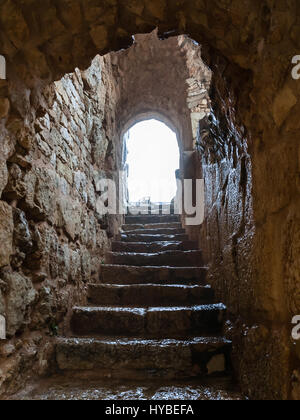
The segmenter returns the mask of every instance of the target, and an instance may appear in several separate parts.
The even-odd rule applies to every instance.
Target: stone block
[[[58,210],[59,220],[56,222],[62,227],[63,227],[72,240],[74,240],[76,236],[80,233],[81,229],[81,216],[83,209],[79,201],[76,201],[70,198],[63,197],[63,198],[59,200],[58,205]]]
[[[19,273],[13,273],[7,274],[6,279],[8,285],[9,291],[7,297],[6,315],[7,327],[7,333],[8,337],[12,337],[26,325],[30,320],[30,308],[34,302],[37,295],[35,290],[33,287],[31,280]]]
[[[14,226],[12,209],[7,203],[0,201],[0,245],[1,243],[0,250],[0,267],[6,266],[10,264],[10,258],[13,252],[13,230]]]
[[[0,98],[0,119],[5,118],[8,116],[10,109],[10,102],[8,98]]]
[[[297,98],[289,86],[285,86],[282,90],[279,91],[275,99],[273,106],[273,115],[275,122],[278,127],[281,127],[283,123],[287,117],[292,108],[297,104]]]
[[[8,173],[6,161],[2,158],[0,158],[0,197],[2,193],[2,192],[7,184],[8,178]]]
[[[35,203],[41,210],[42,216],[51,220],[53,220],[53,218],[56,202],[56,177],[55,172],[47,169],[41,168],[37,168],[36,171],[37,177],[37,181],[35,193]]]
[[[107,46],[108,42],[108,33],[106,27],[103,25],[99,25],[93,27],[90,32],[91,37],[93,41],[99,52],[99,53],[104,50]]]

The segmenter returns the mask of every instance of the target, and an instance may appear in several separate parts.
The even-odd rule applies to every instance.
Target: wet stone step
[[[127,230],[126,233],[128,235],[132,234],[137,235],[141,234],[156,235],[176,235],[185,234],[185,229],[181,228],[158,228],[156,229],[145,229]]]
[[[97,334],[114,336],[123,335],[130,337],[134,336],[145,337],[161,337],[170,338],[197,334],[219,333],[221,332],[226,311],[226,307],[222,304],[214,304],[210,305],[206,305],[182,307],[158,307],[142,308],[120,307],[74,307],[73,314],[71,320],[71,329],[74,334],[82,335]]]
[[[206,283],[207,268],[191,267],[143,267],[111,265],[102,265],[101,270],[101,282],[107,284],[151,284],[192,284],[205,285]]]
[[[228,361],[228,354],[231,348],[231,342],[221,337],[197,337],[185,340],[166,339],[160,340],[128,339],[115,339],[63,338],[57,340],[56,349],[56,357],[59,369],[63,371],[92,371],[97,377],[105,376],[109,372],[110,378],[136,378],[140,373],[143,378],[154,376],[175,378],[223,374],[230,370],[230,365]]]
[[[125,219],[125,224],[145,224],[164,223],[180,223],[180,216],[176,215],[139,215],[137,216],[127,216]]]
[[[129,305],[140,306],[167,306],[182,305],[187,303],[190,305],[214,303],[214,294],[211,286],[168,285],[150,284],[128,285],[108,285],[90,284],[88,287],[88,294],[89,302],[94,305],[108,305],[125,306]]]
[[[107,254],[107,262],[113,264],[121,265],[142,266],[160,266],[191,267],[196,267],[201,266],[202,262],[202,255],[201,251],[167,251],[163,252],[153,253],[148,254],[134,253],[115,253],[111,252]]]
[[[175,209],[173,204],[155,204],[151,203],[153,204],[148,204],[133,206],[128,207],[128,216],[134,216],[153,215],[174,215],[175,213]]]
[[[123,231],[145,230],[164,229],[182,229],[182,227],[181,223],[159,223],[155,224],[133,224],[123,225],[122,227]]]
[[[133,243],[127,242],[113,242],[112,247],[112,252],[123,252],[146,253],[151,253],[167,251],[175,251],[179,250],[181,251],[198,250],[198,246],[197,242],[189,241],[180,241],[174,242],[163,241],[159,242],[131,242]]]
[[[106,380],[112,374],[108,372],[102,377],[104,369],[94,369],[96,370],[82,371],[62,371],[62,374],[57,377],[51,378],[46,378],[26,390],[26,392],[22,391],[18,394],[8,398],[8,400],[65,401],[85,401],[90,400],[94,401],[111,400],[117,401],[120,400],[159,401],[163,400],[174,401],[189,401],[193,400],[202,401],[243,401],[247,400],[239,390],[238,386],[233,382],[231,376],[211,377],[201,378],[195,377],[184,379],[174,377],[173,373],[171,377],[166,376],[166,370],[163,371],[145,370],[134,371],[134,375],[126,374],[125,370],[113,371],[113,375],[116,379]],[[140,379],[135,378],[140,375]]]
[[[186,241],[190,240],[187,234],[177,234],[173,235],[167,234],[144,234],[146,233],[141,234],[131,233],[132,234],[127,233],[125,234],[121,234],[120,236],[120,240],[126,242],[159,242],[166,241],[170,242]]]

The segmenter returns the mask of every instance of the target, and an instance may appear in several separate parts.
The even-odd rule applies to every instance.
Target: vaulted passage
[[[33,1],[7,0],[0,3],[0,394],[0,399],[63,399],[148,398],[300,400],[300,316],[299,121],[298,114],[300,86],[297,70],[299,50],[299,2],[295,0],[272,1],[164,0],[61,0]],[[189,192],[205,206],[203,223],[191,224],[185,199]],[[154,121],[166,131],[160,139],[148,124]],[[142,126],[147,131],[139,134],[136,147],[133,134]],[[154,214],[135,214],[137,210],[150,210]],[[148,188],[144,181],[150,179],[155,188]],[[163,173],[159,168],[159,156],[163,158]],[[199,187],[204,179],[204,195]],[[172,202],[169,207],[157,203]]]

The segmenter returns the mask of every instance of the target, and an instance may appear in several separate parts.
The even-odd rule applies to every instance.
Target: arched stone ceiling
[[[226,1],[213,0],[48,0],[3,0],[0,7],[1,24],[0,35],[0,50],[7,58],[10,66],[18,65],[17,72],[29,82],[30,78],[37,77],[44,79],[58,79],[64,74],[71,71],[76,67],[85,68],[96,54],[120,49],[131,45],[132,34],[149,32],[158,26],[160,35],[186,33],[199,42],[210,46],[243,68],[255,70],[258,62],[263,51],[271,57],[284,63],[284,57],[288,57],[293,51],[293,44],[285,42],[288,35],[296,45],[300,42],[297,33],[297,15],[300,5],[297,0],[282,1],[268,0],[230,0]],[[278,58],[278,50],[274,53],[274,44],[280,44],[282,55]],[[287,25],[291,32],[286,31]]]

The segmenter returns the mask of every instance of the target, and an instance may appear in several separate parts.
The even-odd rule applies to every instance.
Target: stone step
[[[142,266],[160,266],[189,267],[197,267],[201,266],[202,262],[202,255],[201,251],[167,251],[163,252],[160,252],[148,254],[134,253],[119,253],[109,252],[107,255],[107,262],[113,264],[121,265]]]
[[[211,375],[221,376],[231,371],[230,358],[231,342],[221,337],[199,337],[183,340],[167,339],[161,340],[128,339],[86,338],[58,338],[56,346],[56,359],[60,370],[74,372],[74,376],[84,372],[87,378],[89,371],[91,376],[98,378],[104,377],[129,379],[162,377],[169,378],[205,377]]]
[[[202,334],[221,333],[223,323],[226,311],[226,307],[222,304],[212,304],[208,305],[175,307],[154,307],[146,308],[106,306],[100,307],[74,307],[71,321],[71,329],[74,334],[81,335],[99,334],[112,336],[125,335],[129,337],[137,336],[142,337],[169,338],[180,337]]]
[[[145,230],[164,229],[182,229],[182,227],[181,223],[159,223],[155,224],[131,224],[123,225],[122,228],[124,232],[130,231],[141,230]]]
[[[101,266],[101,282],[107,284],[150,284],[192,284],[205,285],[206,283],[207,268],[191,267],[140,267],[130,266],[108,265],[106,264]]]
[[[151,253],[167,251],[179,251],[198,250],[198,246],[197,242],[191,241],[186,241],[170,242],[166,241],[156,242],[122,242],[112,242],[112,252],[124,252],[147,253]]]
[[[132,234],[137,235],[141,234],[154,235],[178,235],[185,234],[185,229],[181,228],[158,228],[156,229],[147,229],[127,230],[126,233],[128,235]],[[121,232],[124,233],[126,232]]]
[[[178,234],[174,235],[162,234],[135,234],[137,233],[131,234],[127,233],[125,234],[121,234],[120,236],[120,240],[124,242],[159,242],[166,241],[171,242],[186,241],[190,240],[187,234]]]
[[[140,401],[142,406],[143,401],[163,401],[181,401],[246,401],[250,400],[241,393],[238,385],[232,379],[232,375],[214,375],[201,378],[195,376],[188,378],[178,378],[171,372],[167,377],[167,370],[137,370],[126,373],[125,369],[119,370],[106,370],[103,375],[104,368],[85,371],[63,370],[53,377],[42,379],[16,394],[9,396],[4,400],[17,401],[118,401],[129,400]],[[117,403],[116,407],[119,412],[129,413],[132,418],[136,418],[132,407],[125,404],[124,408]],[[184,404],[182,408],[184,415],[189,406]],[[182,409],[178,405],[173,408],[178,413]]]
[[[90,284],[88,287],[88,299],[91,304],[105,306],[105,305],[124,306],[133,305],[137,307],[150,306],[166,306],[185,305],[188,301],[189,305],[214,303],[214,294],[211,286],[169,285],[152,284],[124,285]]]
[[[177,215],[139,215],[137,216],[127,216],[125,219],[125,223],[128,224],[145,224],[164,223],[180,223],[181,219],[181,217]]]
[[[174,204],[172,203],[158,204],[150,203],[152,204],[147,203],[145,204],[131,205],[127,207],[128,213],[129,216],[144,215],[159,215],[174,214],[174,209],[175,211]]]

